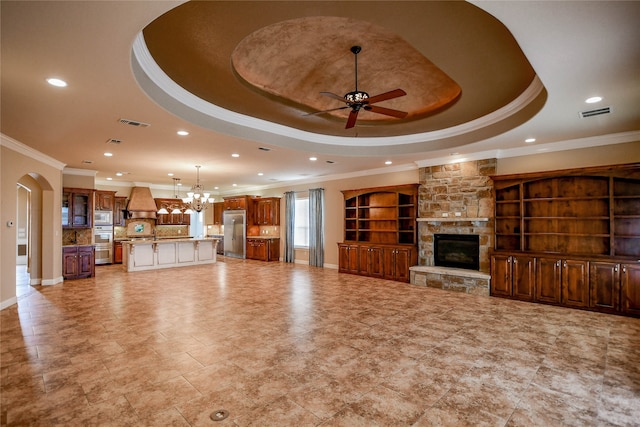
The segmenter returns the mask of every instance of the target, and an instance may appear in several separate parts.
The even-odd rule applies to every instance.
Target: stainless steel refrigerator
[[[246,235],[246,211],[242,210],[223,211],[224,237],[224,255],[227,256],[245,259]]]

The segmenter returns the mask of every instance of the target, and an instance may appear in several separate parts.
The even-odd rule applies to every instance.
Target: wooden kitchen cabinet
[[[115,191],[106,191],[98,190],[94,192],[94,209],[96,210],[113,211],[115,206]]]
[[[125,213],[127,205],[127,197],[115,197],[114,204],[114,226],[126,226]]]
[[[68,280],[77,279],[81,278],[94,277],[95,273],[95,250],[94,246],[65,246],[63,249],[63,279]]]
[[[249,259],[265,261],[279,261],[279,251],[280,243],[279,239],[247,238],[246,245],[246,258]]]
[[[178,207],[178,209],[183,209],[184,204],[181,199],[165,198],[157,198],[153,200],[155,201],[158,210],[164,207],[170,212],[166,214],[157,214],[156,221],[156,225],[190,225],[190,214],[178,213],[170,213],[174,207]]]
[[[247,210],[247,196],[238,196],[236,197],[224,197],[224,210]]]
[[[123,249],[122,242],[118,241],[114,241],[114,248],[113,263],[116,264],[122,264],[123,260]]]
[[[94,190],[90,189],[68,188],[64,188],[62,200],[62,224],[63,228],[91,228],[93,221],[93,196]]]
[[[225,202],[215,202],[213,205],[213,224],[216,225],[223,225],[223,215]]]
[[[272,197],[267,198],[257,198],[253,200],[253,205],[254,225],[264,225],[273,226],[280,225],[280,198]]]

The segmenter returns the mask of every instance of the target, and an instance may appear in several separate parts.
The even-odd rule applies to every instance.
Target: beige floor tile
[[[96,276],[48,287],[30,286],[21,278],[17,304],[0,312],[0,400],[3,425],[32,425],[320,426],[531,426],[636,425],[640,415],[640,319],[437,290],[294,264],[260,262],[223,258],[213,265],[126,274],[120,265],[98,266]],[[223,421],[210,421],[211,412],[224,408],[230,415]]]

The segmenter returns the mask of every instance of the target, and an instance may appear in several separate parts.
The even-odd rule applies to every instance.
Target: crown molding
[[[64,170],[65,164],[18,141],[5,135],[0,133],[0,145],[25,156],[46,164],[58,170]]]

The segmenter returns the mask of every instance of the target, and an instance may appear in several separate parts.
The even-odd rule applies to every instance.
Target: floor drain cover
[[[214,421],[221,421],[225,419],[229,416],[229,412],[228,411],[223,409],[219,409],[211,413],[210,418]]]

